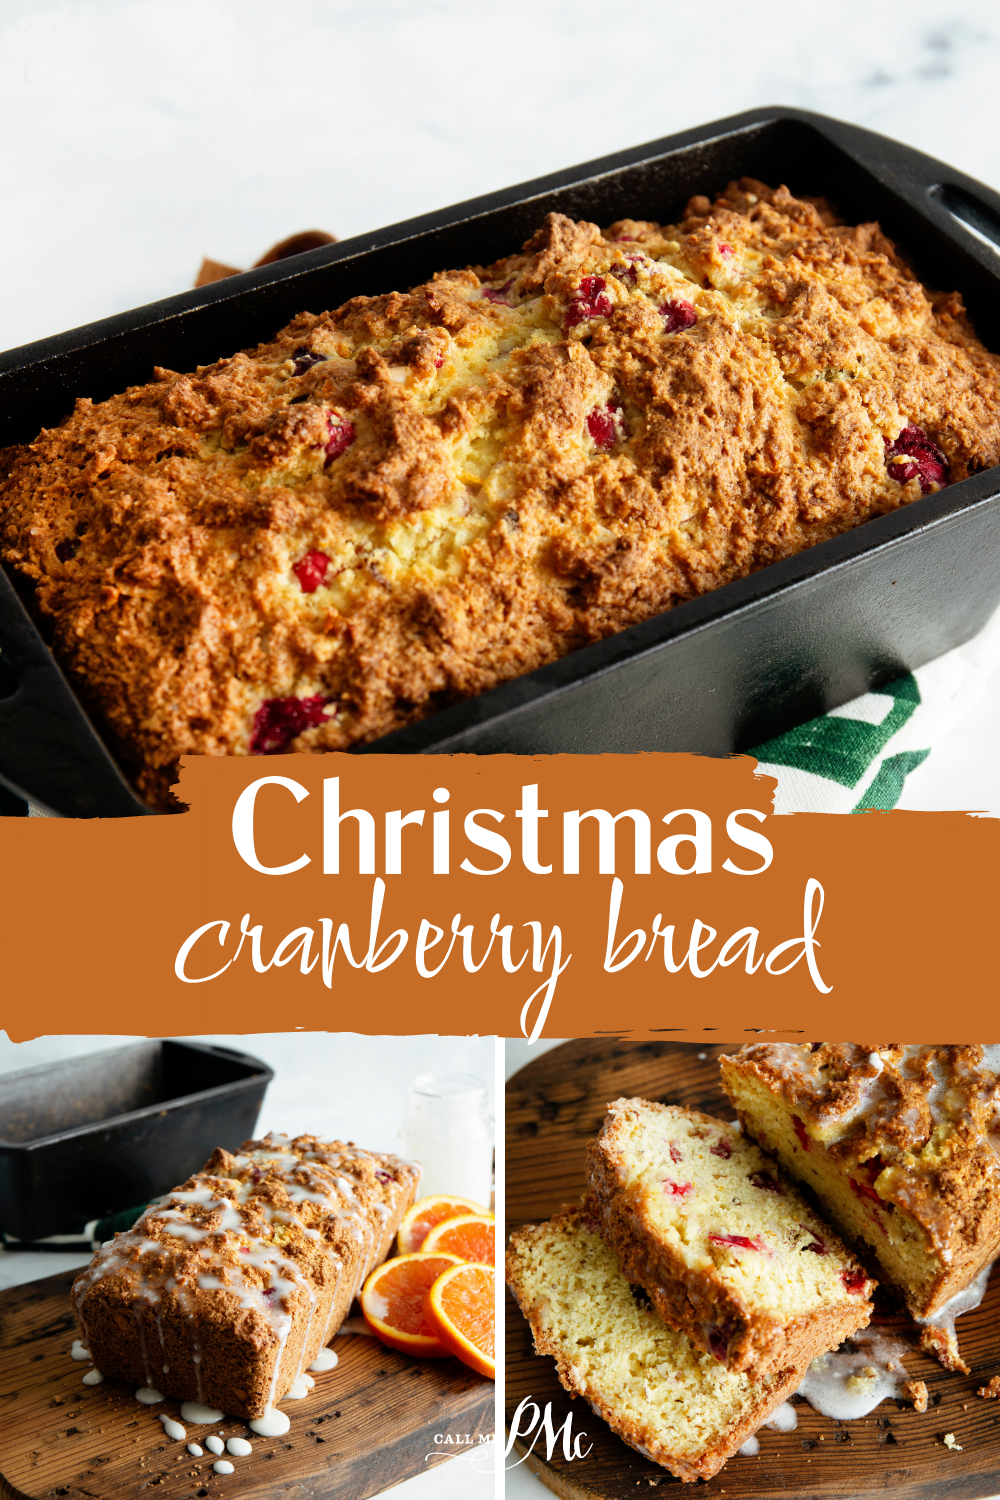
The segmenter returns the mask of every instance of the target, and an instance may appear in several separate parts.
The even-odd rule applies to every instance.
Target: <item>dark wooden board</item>
[[[71,1359],[69,1352],[76,1330],[68,1295],[75,1272],[17,1286],[0,1294],[0,1498],[9,1500],[46,1500],[53,1496],[92,1500],[132,1500],[148,1491],[164,1500],[191,1500],[208,1495],[333,1497],[337,1500],[366,1500],[464,1449],[435,1443],[435,1434],[478,1438],[494,1432],[494,1385],[454,1359],[421,1361],[398,1353],[369,1337],[345,1336],[334,1340],[339,1363],[332,1371],[316,1376],[316,1386],[305,1400],[284,1404],[292,1425],[285,1437],[267,1440],[249,1432],[243,1420],[227,1419],[208,1427],[188,1427],[188,1440],[200,1442],[211,1432],[251,1439],[252,1456],[233,1459],[234,1475],[213,1473],[214,1454],[197,1460],[187,1453],[185,1443],[167,1440],[156,1414],[162,1411],[180,1421],[178,1402],[169,1397],[153,1408],[139,1406],[131,1388],[109,1381],[92,1388],[80,1383],[89,1366]]]
[[[925,1415],[890,1399],[862,1420],[839,1424],[817,1414],[803,1401],[796,1400],[798,1430],[787,1434],[762,1430],[758,1457],[735,1456],[709,1484],[715,1493],[736,1500],[767,1496],[777,1500],[853,1500],[889,1489],[900,1500],[973,1500],[1000,1494],[1000,1402],[980,1399],[975,1390],[1000,1371],[1000,1267],[980,1308],[963,1315],[956,1324],[961,1351],[973,1375],[947,1374],[937,1362],[915,1351],[905,1359],[909,1377],[926,1380],[931,1403]],[[731,1119],[733,1112],[719,1085],[717,1057],[732,1046],[587,1039],[564,1044],[532,1061],[509,1080],[506,1093],[506,1201],[509,1232],[528,1221],[541,1222],[563,1203],[576,1201],[585,1187],[584,1147],[600,1128],[607,1103],[622,1095],[680,1104]],[[525,1462],[563,1500],[617,1500],[681,1482],[619,1440],[581,1400],[572,1401],[557,1380],[552,1359],[535,1356],[529,1327],[508,1293],[505,1364],[507,1423],[523,1397],[551,1407],[555,1428],[572,1412],[574,1433],[583,1430],[594,1447],[585,1458],[566,1461],[560,1449],[548,1460],[542,1439]],[[912,1323],[888,1304],[876,1314],[887,1332],[915,1338]],[[962,1448],[960,1454],[944,1448],[942,1438],[951,1431]]]

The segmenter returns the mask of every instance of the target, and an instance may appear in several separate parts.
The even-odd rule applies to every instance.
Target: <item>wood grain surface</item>
[[[904,1364],[910,1378],[926,1380],[931,1404],[924,1415],[890,1399],[865,1419],[835,1424],[795,1397],[798,1430],[785,1434],[762,1429],[758,1457],[735,1456],[708,1485],[729,1500],[768,1496],[778,1500],[851,1500],[888,1490],[900,1500],[972,1500],[1000,1494],[1000,1402],[980,1399],[975,1391],[1000,1370],[1000,1268],[981,1307],[962,1316],[956,1324],[961,1351],[973,1375],[947,1374],[937,1362],[917,1352],[914,1325],[890,1304],[879,1305],[875,1318],[887,1333],[914,1341]],[[529,1063],[508,1081],[506,1100],[506,1198],[509,1232],[528,1221],[541,1222],[564,1203],[578,1199],[585,1186],[584,1147],[599,1129],[608,1103],[621,1095],[685,1105],[731,1120],[734,1114],[719,1085],[717,1057],[736,1046],[608,1039],[572,1040]],[[555,1429],[572,1412],[574,1433],[584,1431],[593,1447],[585,1458],[566,1461],[561,1448],[547,1456],[543,1437],[524,1461],[563,1500],[616,1500],[681,1483],[618,1439],[582,1400],[571,1400],[556,1378],[552,1359],[535,1356],[529,1327],[508,1293],[505,1366],[507,1423],[523,1397],[551,1408]],[[951,1452],[942,1441],[950,1431],[964,1451]]]
[[[456,1360],[417,1360],[391,1350],[371,1337],[343,1336],[333,1342],[340,1361],[332,1371],[317,1375],[315,1388],[304,1401],[284,1403],[292,1428],[283,1438],[256,1437],[238,1418],[187,1430],[188,1440],[202,1443],[209,1433],[250,1438],[254,1452],[244,1459],[225,1454],[236,1470],[229,1476],[213,1473],[214,1454],[197,1459],[187,1453],[185,1443],[167,1440],[158,1411],[180,1420],[179,1403],[170,1397],[152,1408],[138,1405],[131,1388],[109,1380],[93,1388],[81,1384],[89,1365],[71,1360],[69,1349],[77,1333],[68,1295],[75,1271],[18,1286],[0,1294],[0,1498],[7,1500],[47,1500],[52,1497],[94,1500],[134,1500],[145,1493],[182,1500],[225,1493],[243,1498],[284,1495],[364,1500],[462,1451],[468,1444],[435,1444],[435,1435],[477,1440],[494,1432],[494,1385]]]

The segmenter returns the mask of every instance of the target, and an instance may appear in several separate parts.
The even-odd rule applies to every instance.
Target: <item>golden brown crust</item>
[[[164,807],[180,754],[242,754],[265,745],[318,753],[367,741],[919,497],[922,480],[888,473],[885,444],[914,423],[943,451],[951,482],[1000,461],[1000,363],[975,340],[958,296],[927,293],[877,225],[839,226],[825,207],[745,178],[712,203],[695,198],[678,226],[623,219],[605,231],[552,214],[520,253],[476,270],[443,272],[413,291],[354,298],[334,313],[300,315],[271,341],[188,374],[156,369],[154,380],[97,405],[83,398],[61,425],[0,456],[0,538],[3,558],[30,579],[57,653],[151,804]],[[294,697],[314,707],[271,739],[253,735],[262,704]],[[326,577],[305,594],[292,567],[317,551],[330,559]],[[664,309],[684,304],[695,321],[674,326]]]
[[[74,1284],[73,1298],[82,1336],[96,1367],[106,1376],[217,1407],[230,1415],[256,1419],[287,1392],[339,1326],[365,1276],[385,1258],[420,1178],[415,1164],[360,1150],[351,1143],[324,1143],[311,1136],[247,1141],[235,1155],[219,1148],[202,1170],[142,1215],[134,1228],[106,1243]]]

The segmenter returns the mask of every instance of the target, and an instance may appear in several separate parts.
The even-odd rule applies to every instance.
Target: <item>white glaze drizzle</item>
[[[910,1351],[910,1344],[866,1329],[853,1336],[854,1351],[843,1348],[814,1359],[797,1391],[817,1411],[836,1421],[855,1420],[868,1414],[885,1399],[902,1397],[906,1374],[900,1360]]]
[[[338,1364],[339,1356],[331,1349],[323,1347],[319,1352],[316,1358],[309,1366],[309,1370],[318,1373],[323,1373],[333,1368]]]
[[[180,1407],[182,1419],[192,1425],[205,1425],[222,1420],[225,1414],[221,1410],[185,1400]]]
[[[250,1421],[248,1425],[252,1431],[263,1437],[275,1437],[284,1435],[290,1429],[290,1420],[287,1414],[269,1407],[261,1417]]]

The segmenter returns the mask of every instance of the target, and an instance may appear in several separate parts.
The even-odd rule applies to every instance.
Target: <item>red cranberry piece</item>
[[[586,421],[589,432],[596,446],[606,451],[614,447],[619,435],[619,426],[623,419],[622,408],[611,401],[604,407],[598,407],[588,414]]]
[[[915,477],[919,478],[922,494],[928,494],[934,484],[943,486],[947,484],[948,462],[943,452],[925,433],[918,425],[910,424],[904,427],[893,443],[883,437],[887,470],[891,478],[902,484]]]
[[[315,592],[325,578],[330,562],[329,556],[321,551],[311,551],[291,567],[298,580],[303,592],[309,594]]]
[[[693,1190],[693,1183],[689,1182],[685,1183],[678,1183],[666,1177],[663,1181],[663,1187],[664,1193],[668,1196],[682,1197]]]
[[[440,357],[435,359],[434,363],[434,367],[438,369],[442,368],[444,364],[444,357]]]
[[[679,1163],[683,1159],[681,1151],[675,1143],[670,1143],[669,1147],[669,1151],[671,1158],[674,1163]]]
[[[294,362],[293,375],[298,377],[318,363],[326,361],[327,356],[313,352],[307,346],[301,346],[294,351],[292,358]]]
[[[376,1170],[375,1175],[379,1182],[386,1183],[393,1181],[392,1175],[382,1170]]]
[[[746,1236],[735,1234],[710,1234],[708,1238],[710,1243],[721,1246],[747,1249],[759,1252],[767,1252],[767,1247],[760,1237],[750,1238]]]
[[[254,1166],[251,1171],[251,1179],[256,1184],[260,1182],[262,1174],[257,1166]]]
[[[324,722],[327,701],[321,694],[304,698],[289,697],[266,699],[257,710],[254,719],[249,751],[251,755],[281,754],[301,732]]]
[[[710,1326],[708,1333],[708,1342],[710,1351],[719,1361],[723,1361],[727,1356],[729,1343],[735,1330],[735,1319],[731,1317],[721,1323]]]
[[[482,294],[483,298],[494,303],[500,303],[508,305],[507,294],[514,283],[515,278],[511,277],[500,289],[496,289],[487,287],[483,288]]]
[[[626,259],[631,263],[626,267],[617,267],[613,269],[612,273],[618,281],[635,286],[637,281],[638,266],[644,262],[645,256],[638,254],[627,254]]]
[[[800,1222],[799,1227],[804,1230],[813,1237],[813,1242],[800,1246],[800,1250],[815,1253],[818,1255],[823,1256],[828,1253],[825,1242],[809,1226]]]
[[[855,1196],[862,1200],[866,1199],[879,1207],[883,1207],[883,1202],[873,1187],[868,1184],[857,1181],[854,1177],[849,1177],[849,1184]]]
[[[578,294],[568,305],[564,324],[568,328],[586,319],[601,316],[608,316],[613,310],[613,303],[606,293],[607,282],[603,277],[596,275],[582,277]]]
[[[730,256],[734,254],[732,247],[725,243],[720,242],[718,249],[720,254],[724,256]]]
[[[810,1152],[812,1142],[806,1131],[805,1126],[798,1116],[794,1115],[792,1117],[793,1127],[804,1152]]]
[[[864,1290],[867,1279],[864,1271],[854,1270],[846,1270],[841,1273],[841,1279],[849,1294],[860,1294]]]
[[[720,1138],[715,1144],[710,1147],[710,1153],[723,1160],[730,1160],[732,1152],[731,1145],[728,1139],[724,1138]]]
[[[672,299],[663,304],[659,310],[665,321],[664,333],[670,334],[693,326],[697,321],[697,315],[692,304],[684,300]]]
[[[780,1184],[776,1181],[772,1175],[765,1171],[757,1171],[749,1175],[749,1181],[754,1187],[764,1191],[780,1194],[781,1190]]]
[[[355,440],[355,429],[353,423],[332,413],[328,413],[327,419],[329,438],[325,446],[326,458],[324,467],[328,467],[331,462],[342,454]]]

